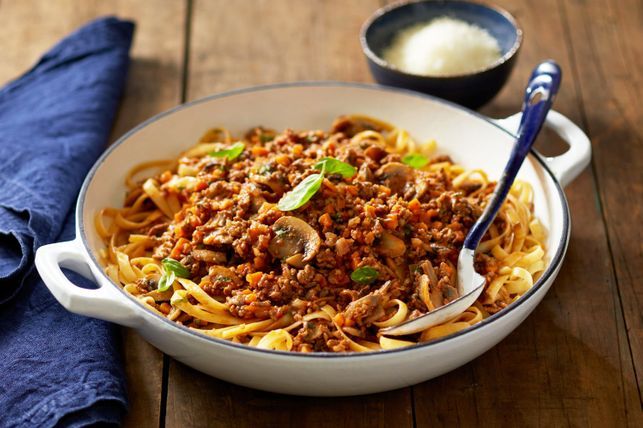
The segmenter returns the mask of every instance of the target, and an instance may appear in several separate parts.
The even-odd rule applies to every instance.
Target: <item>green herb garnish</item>
[[[374,268],[370,266],[365,266],[358,268],[352,272],[350,276],[352,280],[358,283],[363,284],[369,284],[373,282],[379,276],[378,271]]]
[[[307,177],[294,188],[280,199],[277,206],[280,211],[292,211],[302,206],[311,199],[312,196],[320,189],[324,176],[323,172],[320,174],[313,174]]]
[[[210,156],[217,157],[224,157],[228,159],[228,160],[232,160],[240,156],[243,151],[245,147],[245,144],[241,142],[237,142],[228,148],[208,153]]]
[[[313,167],[314,169],[331,174],[339,174],[345,178],[349,178],[353,177],[356,173],[356,168],[349,164],[330,157],[326,157],[317,162]]]
[[[164,272],[160,279],[158,283],[158,291],[165,291],[170,288],[173,283],[177,277],[185,278],[189,278],[190,272],[186,267],[179,262],[171,258],[166,258],[162,260],[162,266]]]
[[[164,273],[161,277],[158,283],[158,291],[162,292],[168,290],[175,280],[176,278],[175,274],[172,272],[168,272],[170,273]]]
[[[412,167],[416,169],[419,169],[425,166],[429,163],[429,159],[423,155],[418,153],[411,153],[406,155],[402,159],[403,163]]]
[[[314,174],[307,177],[294,188],[283,196],[278,203],[277,207],[282,211],[292,211],[302,206],[311,199],[311,198],[321,187],[325,173],[335,174],[339,174],[346,178],[349,178],[356,174],[356,169],[351,165],[333,158],[323,158],[314,165],[313,168],[322,171],[318,174]]]

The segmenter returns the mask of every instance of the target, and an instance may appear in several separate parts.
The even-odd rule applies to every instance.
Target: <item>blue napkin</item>
[[[129,60],[128,54],[134,29],[133,23],[111,18],[103,18],[90,23],[64,39],[47,53],[29,72],[0,90],[0,306],[0,426],[84,426],[95,423],[118,423],[126,407],[124,377],[116,328],[107,323],[68,313],[54,300],[33,268],[34,251],[40,246],[58,240],[68,240],[74,237],[73,209],[79,188],[88,170],[105,147],[125,81]],[[73,274],[73,280],[81,284],[81,277]]]

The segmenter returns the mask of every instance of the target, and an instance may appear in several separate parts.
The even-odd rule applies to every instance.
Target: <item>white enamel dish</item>
[[[148,311],[107,278],[98,262],[97,251],[103,246],[93,226],[96,212],[106,206],[122,207],[125,187],[123,179],[130,168],[143,161],[177,157],[180,152],[193,145],[206,129],[219,125],[225,126],[238,135],[254,126],[260,125],[278,129],[328,129],[333,119],[341,114],[358,113],[374,116],[407,129],[420,141],[436,138],[440,151],[466,167],[483,169],[495,180],[500,175],[514,140],[512,133],[520,118],[515,117],[494,121],[445,101],[405,90],[350,83],[323,82],[286,84],[246,89],[212,96],[176,108],[151,119],[126,134],[101,157],[88,175],[81,190],[76,211],[76,240],[41,247],[36,254],[36,266],[46,285],[61,304],[71,312],[105,320],[136,329],[145,339],[168,355],[209,375],[245,386],[281,393],[318,396],[338,396],[371,393],[398,388],[428,380],[469,362],[499,342],[521,323],[543,298],[559,271],[568,244],[570,229],[569,211],[562,187],[575,178],[590,161],[590,142],[579,128],[559,113],[550,112],[546,123],[570,145],[566,154],[553,158],[544,158],[533,152],[525,162],[518,177],[531,183],[534,189],[535,212],[548,231],[547,248],[547,269],[532,289],[514,304],[471,328],[442,339],[405,348],[365,354],[302,354],[262,350],[201,335]],[[69,268],[95,281],[99,289],[78,288],[64,276],[60,267]]]

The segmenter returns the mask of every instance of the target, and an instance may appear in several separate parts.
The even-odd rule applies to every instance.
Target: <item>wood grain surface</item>
[[[594,153],[591,166],[565,190],[573,217],[572,235],[566,259],[556,282],[532,315],[500,344],[467,365],[423,384],[387,393],[339,399],[283,396],[236,386],[199,373],[163,355],[129,330],[123,330],[123,345],[129,387],[130,409],[124,425],[129,427],[154,426],[262,427],[303,426],[326,427],[522,426],[643,426],[641,391],[643,372],[643,267],[640,218],[643,199],[643,154],[642,135],[643,3],[639,0],[496,0],[516,17],[526,33],[519,59],[508,85],[482,112],[493,117],[505,117],[520,110],[522,92],[532,67],[541,60],[554,57],[564,69],[563,86],[554,107],[580,125],[591,137]],[[371,81],[357,38],[360,26],[386,0],[200,0],[90,1],[0,0],[0,84],[20,74],[57,40],[91,18],[109,13],[138,21],[128,85],[113,134],[114,139],[143,119],[177,104],[216,92],[252,85],[299,80],[324,80]],[[549,155],[563,152],[564,146],[552,132],[544,132],[536,146]]]
[[[639,392],[643,383],[643,271],[642,230],[640,223],[643,200],[643,104],[641,100],[643,81],[643,3],[639,1],[606,1],[600,0],[582,7],[577,3],[562,3],[569,27],[567,36],[572,47],[572,55],[575,71],[580,77],[577,83],[580,99],[579,106],[586,129],[593,142],[593,168],[597,177],[598,201],[607,231],[616,284],[620,293],[619,299],[623,309],[627,337],[622,339],[629,344]],[[626,346],[622,352],[629,352]]]

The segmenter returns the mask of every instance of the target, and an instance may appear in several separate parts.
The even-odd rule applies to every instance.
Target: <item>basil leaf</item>
[[[210,156],[217,157],[225,157],[229,160],[232,160],[240,156],[243,151],[245,147],[245,144],[241,142],[237,142],[228,148],[208,153]]]
[[[352,272],[350,276],[352,280],[358,283],[363,284],[369,284],[375,280],[379,275],[378,271],[374,268],[370,266],[364,266],[359,268]]]
[[[162,260],[162,265],[164,269],[165,273],[172,272],[177,276],[183,278],[190,278],[190,272],[188,268],[187,268],[179,262],[171,258],[166,258]]]
[[[168,290],[172,285],[176,278],[175,273],[170,271],[169,273],[164,273],[161,277],[158,283],[158,291],[162,292]]]
[[[162,265],[164,273],[159,280],[157,289],[160,291],[165,291],[171,287],[177,276],[183,278],[189,278],[190,272],[186,267],[179,262],[171,258],[166,258],[162,260]]]
[[[327,157],[318,161],[313,167],[314,169],[322,171],[322,173],[335,174],[339,174],[346,178],[351,178],[356,174],[357,170],[356,168],[349,164],[338,160],[334,158]]]
[[[429,159],[423,155],[418,153],[411,153],[406,155],[402,159],[403,163],[412,167],[416,169],[419,169],[425,166],[429,163]]]
[[[311,199],[311,198],[320,188],[323,181],[323,174],[313,174],[307,177],[294,188],[280,199],[277,206],[280,211],[292,211],[302,206]]]

